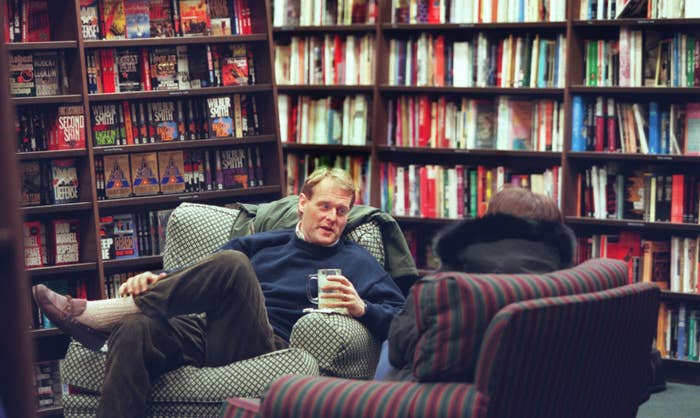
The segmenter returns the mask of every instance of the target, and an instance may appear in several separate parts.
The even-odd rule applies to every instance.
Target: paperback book
[[[56,131],[56,140],[49,142],[49,150],[80,149],[84,149],[86,145],[85,118],[83,112],[83,107],[78,105],[62,105],[57,108]]]
[[[105,39],[126,39],[126,18],[123,0],[99,0],[101,23],[101,31],[104,35]]]
[[[176,46],[154,48],[149,54],[150,62],[150,70],[151,82],[153,90],[176,90],[179,88],[178,77],[178,63]]]
[[[158,194],[160,190],[159,186],[158,175],[157,156],[155,152],[147,152],[145,153],[136,153],[130,154],[133,185],[133,192],[135,196],[153,195]]]
[[[21,97],[36,96],[33,60],[32,52],[14,52],[9,55],[10,94],[15,97]]]
[[[149,0],[123,0],[125,13],[127,38],[131,39],[146,38],[151,37],[150,28]]]
[[[149,119],[152,123],[152,127],[155,137],[155,142],[169,142],[179,139],[178,126],[175,102],[163,100],[161,101],[148,102],[149,114]]]
[[[53,234],[52,238],[53,248],[53,264],[57,265],[72,264],[80,261],[79,225],[79,219],[56,219],[52,221],[52,228]]]
[[[39,161],[22,161],[19,163],[20,167],[21,193],[20,200],[20,206],[34,206],[42,204],[42,178],[41,165]]]
[[[211,24],[209,12],[206,1],[198,0],[173,0],[179,2],[179,9],[181,25],[181,29],[183,36],[191,36],[208,35],[211,31]]]
[[[114,229],[113,231],[114,237],[115,259],[124,259],[138,257],[139,255],[134,217],[133,214],[117,214],[112,216],[114,225]]]
[[[105,172],[105,197],[108,199],[121,198],[125,198],[130,196],[132,192],[131,175],[128,154],[118,154],[116,155],[105,155],[103,158],[103,164]]]
[[[99,40],[101,36],[99,28],[98,1],[96,0],[80,0],[80,14],[82,34],[83,40]]]
[[[173,20],[172,9],[170,0],[150,0],[150,27],[151,37],[175,37],[175,32],[173,24]]]
[[[51,96],[59,94],[58,59],[58,55],[56,51],[38,51],[33,53],[33,63],[36,92],[36,96]]]
[[[248,171],[246,159],[246,154],[244,148],[234,148],[230,149],[223,149],[219,150],[221,164],[222,184],[223,188],[225,189],[248,188]]]
[[[77,159],[57,159],[51,160],[50,165],[52,200],[54,204],[60,204],[77,202],[79,199],[79,189]]]
[[[181,193],[185,191],[184,168],[184,158],[182,150],[177,150],[173,151],[164,151],[158,152],[158,161],[160,184],[160,189],[163,194]]]
[[[231,96],[221,96],[219,97],[207,97],[207,104],[209,128],[209,136],[213,138],[232,137],[234,134],[234,130],[231,105]]]

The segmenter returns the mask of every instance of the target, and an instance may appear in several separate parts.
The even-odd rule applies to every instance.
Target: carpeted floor
[[[700,386],[696,386],[676,383],[667,383],[667,390],[652,395],[648,401],[641,405],[636,418],[700,418]]]

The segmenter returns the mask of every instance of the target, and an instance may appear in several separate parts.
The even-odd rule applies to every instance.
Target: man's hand
[[[119,291],[120,296],[135,296],[148,290],[150,285],[166,277],[167,273],[164,272],[157,275],[149,271],[150,272],[144,272],[130,278],[120,286]]]
[[[330,292],[336,291],[336,293],[328,296],[326,306],[330,308],[342,307],[347,308],[350,315],[357,318],[363,316],[366,311],[366,303],[359,295],[351,282],[345,276],[328,276],[329,283],[320,290]]]

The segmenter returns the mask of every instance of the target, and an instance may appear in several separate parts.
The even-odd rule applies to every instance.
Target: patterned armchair
[[[239,398],[228,400],[224,417],[378,417],[504,417],[631,418],[636,416],[638,405],[644,400],[649,370],[649,352],[655,331],[659,297],[659,289],[648,283],[626,284],[627,272],[625,263],[612,260],[595,260],[571,269],[542,275],[495,275],[443,273],[419,281],[411,290],[418,312],[416,323],[420,336],[415,352],[413,372],[418,382],[373,382],[323,377],[287,376],[274,381],[262,402]]]
[[[286,374],[305,375],[322,375],[364,379],[373,375],[378,356],[379,344],[364,326],[354,319],[345,316],[314,313],[303,316],[294,326],[289,348],[225,366],[213,368],[184,367],[165,374],[154,383],[147,407],[147,416],[199,417],[220,416],[222,401],[233,396],[259,397],[273,380]],[[289,197],[268,204],[254,205],[240,205],[239,210],[199,204],[183,203],[171,214],[166,231],[167,244],[163,256],[165,270],[174,269],[197,261],[205,257],[232,237],[277,228],[294,227],[296,220],[296,197]],[[76,342],[71,342],[61,369],[63,382],[71,386],[74,392],[64,397],[64,413],[67,418],[94,416],[104,375],[106,351],[98,352],[87,349]],[[415,269],[415,265],[399,268],[410,255],[405,241],[396,242],[387,231],[395,227],[393,219],[373,208],[357,206],[351,213],[357,215],[348,224],[347,237],[363,245],[384,265],[400,276],[410,275]]]

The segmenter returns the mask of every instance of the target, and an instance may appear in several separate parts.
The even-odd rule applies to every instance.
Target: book
[[[99,9],[101,20],[101,32],[105,39],[126,39],[126,18],[123,0],[99,0]]]
[[[230,46],[226,54],[223,58],[222,69],[221,67],[223,86],[235,85],[248,85],[249,72],[246,46],[243,44],[235,44]]]
[[[180,23],[181,31],[183,36],[189,36],[208,35],[211,31],[211,22],[207,2],[200,0],[172,0],[178,2],[180,18]]]
[[[158,165],[156,152],[147,152],[145,153],[136,153],[130,154],[130,163],[132,176],[133,192],[134,196],[141,196],[158,194],[160,190],[158,176]]]
[[[132,39],[147,38],[151,37],[150,28],[150,9],[149,0],[123,0],[124,4],[126,27],[126,34],[127,38]]]
[[[626,17],[646,17],[646,11],[647,1],[643,0],[621,0],[616,3],[616,10],[615,19]]]
[[[101,39],[101,34],[99,29],[98,0],[80,0],[80,15],[82,36],[83,40],[97,40]]]
[[[80,221],[77,219],[54,219],[52,222],[52,229],[53,235],[51,241],[53,245],[53,265],[60,265],[78,263],[80,260],[80,240],[79,235]]]
[[[178,63],[177,49],[173,46],[155,48],[149,53],[151,83],[153,90],[176,90],[179,88]]]
[[[139,256],[139,251],[137,241],[136,229],[134,215],[129,213],[130,214],[116,214],[112,216],[114,228],[113,231],[114,238],[115,258],[118,259],[125,259],[137,257]]]
[[[187,89],[191,88],[190,84],[189,67],[188,61],[187,46],[185,45],[176,45],[177,67],[177,74],[178,86],[180,90]]]
[[[30,42],[43,42],[50,41],[50,21],[47,0],[24,0],[23,8],[25,8],[26,20],[23,24],[26,24],[26,36],[23,36],[23,41]]]
[[[172,37],[176,36],[173,21],[173,12],[171,4],[171,0],[150,0],[149,16],[151,37]]]
[[[152,138],[155,134],[155,142],[170,142],[179,139],[177,116],[175,102],[171,100],[162,100],[156,101],[148,102],[149,121],[153,124],[150,128],[154,131],[154,135],[150,135]]]
[[[56,51],[37,51],[33,53],[33,65],[35,85],[35,92],[36,96],[51,96],[59,94],[58,59],[58,55]]]
[[[206,101],[207,105],[208,117],[209,135],[211,138],[232,137],[234,134],[234,125],[232,115],[231,100],[231,96],[219,96],[217,97],[207,97]]]
[[[114,229],[114,221],[112,216],[105,216],[100,218],[99,237],[100,235],[100,252],[102,260],[110,260],[115,258]]]
[[[209,70],[206,49],[204,48],[187,47],[187,63],[189,83],[189,88],[199,88],[210,87],[211,83],[209,75]]]
[[[142,81],[141,58],[141,54],[139,50],[126,48],[128,49],[116,49],[116,66],[118,74],[118,80],[117,78],[119,92],[141,91],[145,89]]]
[[[181,193],[185,191],[184,168],[184,158],[182,150],[177,150],[173,151],[164,151],[158,152],[158,161],[160,184],[160,189],[163,194]]]
[[[14,52],[9,54],[9,67],[10,89],[10,94],[15,97],[19,97],[36,96],[33,60],[33,56],[31,52]]]
[[[85,119],[82,106],[76,105],[61,105],[57,108],[56,131],[56,140],[49,143],[49,150],[80,149],[84,149],[86,145]]]
[[[79,200],[79,187],[77,163],[77,159],[55,159],[50,161],[49,168],[51,179],[51,186],[52,202],[55,204],[60,204],[76,202]]]
[[[105,180],[104,191],[106,199],[121,198],[125,198],[130,196],[132,192],[131,174],[128,154],[117,154],[113,155],[105,155],[103,158],[103,165],[105,172]]]
[[[684,144],[685,144],[683,152],[686,155],[700,155],[700,103],[686,103],[685,121]]]
[[[229,9],[229,5],[230,1],[224,0],[209,0],[209,6],[211,21],[211,34],[215,36],[228,35],[232,35],[231,18],[231,13]]]
[[[248,171],[247,167],[246,154],[244,148],[232,148],[230,149],[220,149],[220,153],[222,180],[223,189],[248,188]]]
[[[44,266],[44,260],[41,236],[41,222],[37,220],[33,220],[31,221],[25,221],[23,224],[24,259],[26,268],[39,267]]]
[[[19,163],[21,187],[20,202],[20,206],[34,206],[42,204],[42,168],[39,161],[20,161]]]
[[[91,106],[91,116],[94,144],[96,146],[103,146],[118,145],[118,119],[117,104],[95,104]]]

